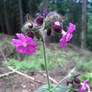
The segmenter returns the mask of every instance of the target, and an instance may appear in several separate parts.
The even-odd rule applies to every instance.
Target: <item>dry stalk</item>
[[[8,62],[2,50],[0,50],[1,53],[8,68],[8,69],[12,71],[13,72],[10,72],[0,75],[1,77],[0,78],[5,76],[9,76],[11,74],[16,73],[27,78],[39,83],[45,83],[37,80],[35,80],[35,78],[21,72],[16,70],[17,69],[14,69],[10,66],[8,66]]]
[[[11,74],[16,73],[27,78],[32,80],[36,82],[42,83],[46,83],[44,82],[43,82],[35,80],[35,78],[21,72],[15,69],[14,69],[10,66],[8,66],[8,62],[2,50],[0,50],[1,53],[4,59],[6,66],[7,64],[8,69],[12,71],[12,72],[7,73],[0,75],[0,79],[2,75],[2,77],[6,76],[9,76]],[[49,78],[53,83],[58,84],[58,82],[56,80],[49,76]],[[41,74],[45,77],[46,77],[46,74],[44,73]],[[41,73],[41,72],[40,71],[40,73]]]

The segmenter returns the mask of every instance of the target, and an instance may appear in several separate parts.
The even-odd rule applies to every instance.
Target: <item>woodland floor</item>
[[[28,75],[34,77],[35,79],[36,80],[41,82],[37,83],[39,82],[34,82],[34,81],[22,76],[15,73],[11,74],[11,75],[6,77],[0,78],[0,92],[33,92],[42,85],[46,84],[47,83],[46,78],[47,77],[45,77],[40,73],[44,73],[45,72],[44,70],[40,70],[40,72],[38,71],[33,73],[31,72],[28,73]],[[56,68],[50,71],[49,74],[52,78],[56,80],[57,82],[61,79],[66,75],[68,70],[71,70],[74,66],[74,64],[70,64],[68,63],[64,69],[63,69],[59,67]],[[7,67],[2,66],[3,59],[1,55],[0,57],[0,75],[6,73],[10,71],[10,70],[7,69]],[[63,49],[66,50],[64,51],[72,49],[73,50],[77,53],[79,53],[80,56],[83,56],[84,53],[81,53],[80,49],[72,46],[69,46]],[[10,40],[14,37],[10,36],[4,34],[0,34],[0,43],[6,40]],[[55,51],[54,46],[50,45],[52,46],[48,46],[51,48],[52,52],[53,52],[54,49]],[[68,59],[70,59],[72,58],[67,56]],[[7,49],[5,53],[4,51],[5,55],[7,53]],[[8,55],[5,56],[8,56],[11,54],[9,52]],[[91,55],[86,56],[89,58],[90,56]],[[53,83],[52,80],[51,83]],[[65,83],[64,83],[65,85],[67,84]],[[58,47],[57,48],[58,50]]]

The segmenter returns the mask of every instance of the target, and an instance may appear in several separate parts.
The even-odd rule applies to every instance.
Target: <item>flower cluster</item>
[[[32,19],[31,18],[29,14],[26,15],[25,19],[26,21],[23,27],[22,28],[22,33],[16,33],[16,35],[18,39],[12,39],[13,44],[16,46],[18,52],[20,53],[24,53],[28,55],[30,55],[36,52],[36,47],[37,45],[34,40],[36,39],[34,38],[36,38],[44,42],[45,42],[47,38],[48,38],[55,33],[62,34],[62,36],[60,40],[60,46],[61,48],[65,46],[66,46],[67,42],[71,40],[73,31],[77,28],[76,27],[74,24],[70,23],[69,22],[69,26],[66,33],[63,28],[63,22],[62,18],[59,14],[55,12],[51,12],[47,14],[47,12],[45,11],[43,11],[42,14],[37,15],[37,16],[34,20]],[[76,76],[73,80],[73,83],[80,85],[80,84],[83,86],[79,86],[80,88],[79,87],[79,92],[85,92],[86,89],[88,89],[88,85],[87,84],[88,80],[85,80],[84,83],[81,83],[80,78],[79,80]],[[46,57],[45,55],[44,53],[44,57]],[[48,85],[50,85],[49,83],[48,81]],[[47,78],[48,80],[50,79],[48,78]],[[45,48],[44,51],[45,53]],[[46,64],[46,59],[45,62]],[[46,69],[48,70],[47,67]],[[48,76],[48,71],[47,74]]]
[[[47,14],[47,12],[45,10],[41,13],[43,14],[38,14],[34,20],[33,20],[28,13],[25,18],[26,21],[23,27],[22,28],[22,33],[18,34],[20,33],[15,34],[17,35],[19,39],[13,39],[12,41],[17,48],[17,51],[21,53],[24,53],[29,55],[34,53],[36,50],[36,43],[31,40],[34,40],[36,38],[40,40],[44,41],[52,35],[56,33],[62,34],[63,35],[60,40],[60,47],[64,47],[68,41],[72,38],[72,32],[75,30],[76,26],[71,23],[69,23],[69,27],[66,33],[63,29],[63,20],[61,16],[57,13],[55,12],[51,12]]]

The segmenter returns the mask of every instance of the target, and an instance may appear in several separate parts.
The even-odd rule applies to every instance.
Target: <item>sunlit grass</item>
[[[82,56],[80,56],[78,52],[75,51],[70,49],[66,50],[59,48],[57,48],[57,44],[53,44],[53,45],[55,49],[53,50],[51,50],[51,48],[46,47],[46,53],[48,64],[48,66],[49,70],[53,69],[59,66],[61,66],[61,68],[66,67],[70,65],[75,66],[80,70],[84,72],[85,71],[92,71],[92,67],[91,69],[92,63],[92,59],[89,58],[91,57],[88,57],[88,51],[86,56],[86,53],[83,52],[84,55]],[[41,44],[40,43],[37,47],[37,52],[34,54],[29,56],[25,55],[21,56],[23,57],[23,60],[22,60],[18,58],[16,58],[17,56],[20,57],[18,53],[15,53],[13,56],[9,57],[8,58],[8,64],[16,69],[20,70],[33,71],[37,71],[41,69],[45,69],[44,64],[43,53],[43,49]],[[85,59],[86,57],[90,59],[89,60],[88,62],[88,59]]]

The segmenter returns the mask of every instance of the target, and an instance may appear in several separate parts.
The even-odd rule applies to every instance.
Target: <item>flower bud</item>
[[[80,79],[76,77],[75,76],[74,81],[75,83],[80,84]]]
[[[29,37],[34,38],[34,33],[29,31],[29,33],[28,31],[26,35]]]
[[[36,18],[36,22],[40,27],[43,23],[43,18],[44,17],[40,16]]]
[[[59,21],[55,21],[54,24],[54,28],[55,32],[60,33],[62,28],[62,27]]]
[[[47,11],[45,10],[43,10],[41,15],[45,17],[47,16]]]
[[[29,28],[33,28],[33,24],[31,22],[28,26]]]
[[[33,24],[28,22],[24,25],[24,30],[28,30],[28,29],[33,27]]]

